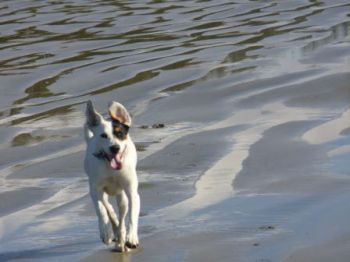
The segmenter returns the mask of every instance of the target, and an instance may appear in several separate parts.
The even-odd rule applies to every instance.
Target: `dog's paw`
[[[137,243],[132,243],[128,241],[127,241],[125,245],[127,248],[134,249],[138,248],[139,244],[140,243],[135,244]]]
[[[109,245],[112,243],[113,237],[113,231],[112,227],[110,223],[103,223],[103,221],[100,225],[100,237],[102,241],[104,244]]]
[[[130,251],[128,247],[126,245],[122,245],[118,243],[116,243],[114,250],[114,251],[118,252],[125,253]]]
[[[126,244],[125,245],[129,248],[134,249],[138,247],[139,246],[139,242],[137,234],[129,234],[127,238]]]

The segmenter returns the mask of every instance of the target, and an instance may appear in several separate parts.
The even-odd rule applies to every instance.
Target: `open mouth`
[[[106,154],[106,157],[105,157],[108,162],[109,160],[110,166],[111,168],[115,170],[120,170],[122,167],[122,154],[120,153],[118,153],[114,155],[112,154]]]
[[[122,164],[124,153],[126,148],[125,146],[124,150],[119,150],[118,153],[114,154],[110,153],[107,153],[103,151],[101,151],[98,153],[94,154],[94,156],[98,158],[103,159],[109,162],[110,167],[115,170],[119,170],[122,169]]]

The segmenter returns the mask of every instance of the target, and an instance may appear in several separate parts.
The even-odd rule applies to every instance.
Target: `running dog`
[[[111,102],[109,106],[109,113],[110,119],[106,119],[94,109],[92,102],[88,100],[86,110],[85,137],[87,145],[84,167],[89,179],[89,185],[90,195],[92,199],[98,219],[101,240],[108,246],[116,238],[116,248],[122,252],[128,251],[128,248],[137,248],[139,244],[138,233],[138,223],[140,208],[140,200],[138,192],[138,180],[136,171],[137,155],[135,146],[128,132],[132,122],[131,118],[128,112],[122,104],[115,102]],[[119,220],[109,200],[109,196],[116,196],[118,206]],[[128,230],[126,230],[126,217],[129,212],[129,219]]]

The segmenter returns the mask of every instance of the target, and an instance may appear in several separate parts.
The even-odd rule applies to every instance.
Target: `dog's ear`
[[[112,119],[126,125],[130,127],[132,123],[131,117],[128,112],[123,105],[117,102],[114,101],[109,104],[109,113]]]
[[[102,116],[95,110],[91,101],[90,100],[87,102],[86,111],[86,118],[87,124],[89,127],[93,127],[99,125],[101,122]]]

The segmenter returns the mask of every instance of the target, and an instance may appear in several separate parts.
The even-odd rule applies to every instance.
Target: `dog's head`
[[[104,161],[107,161],[112,169],[119,170],[122,168],[122,163],[127,146],[128,132],[131,125],[131,117],[123,105],[114,101],[109,104],[109,111],[110,119],[106,119],[94,109],[92,102],[88,100],[86,110],[86,127],[91,131],[92,135],[90,140],[94,145],[94,156]]]

